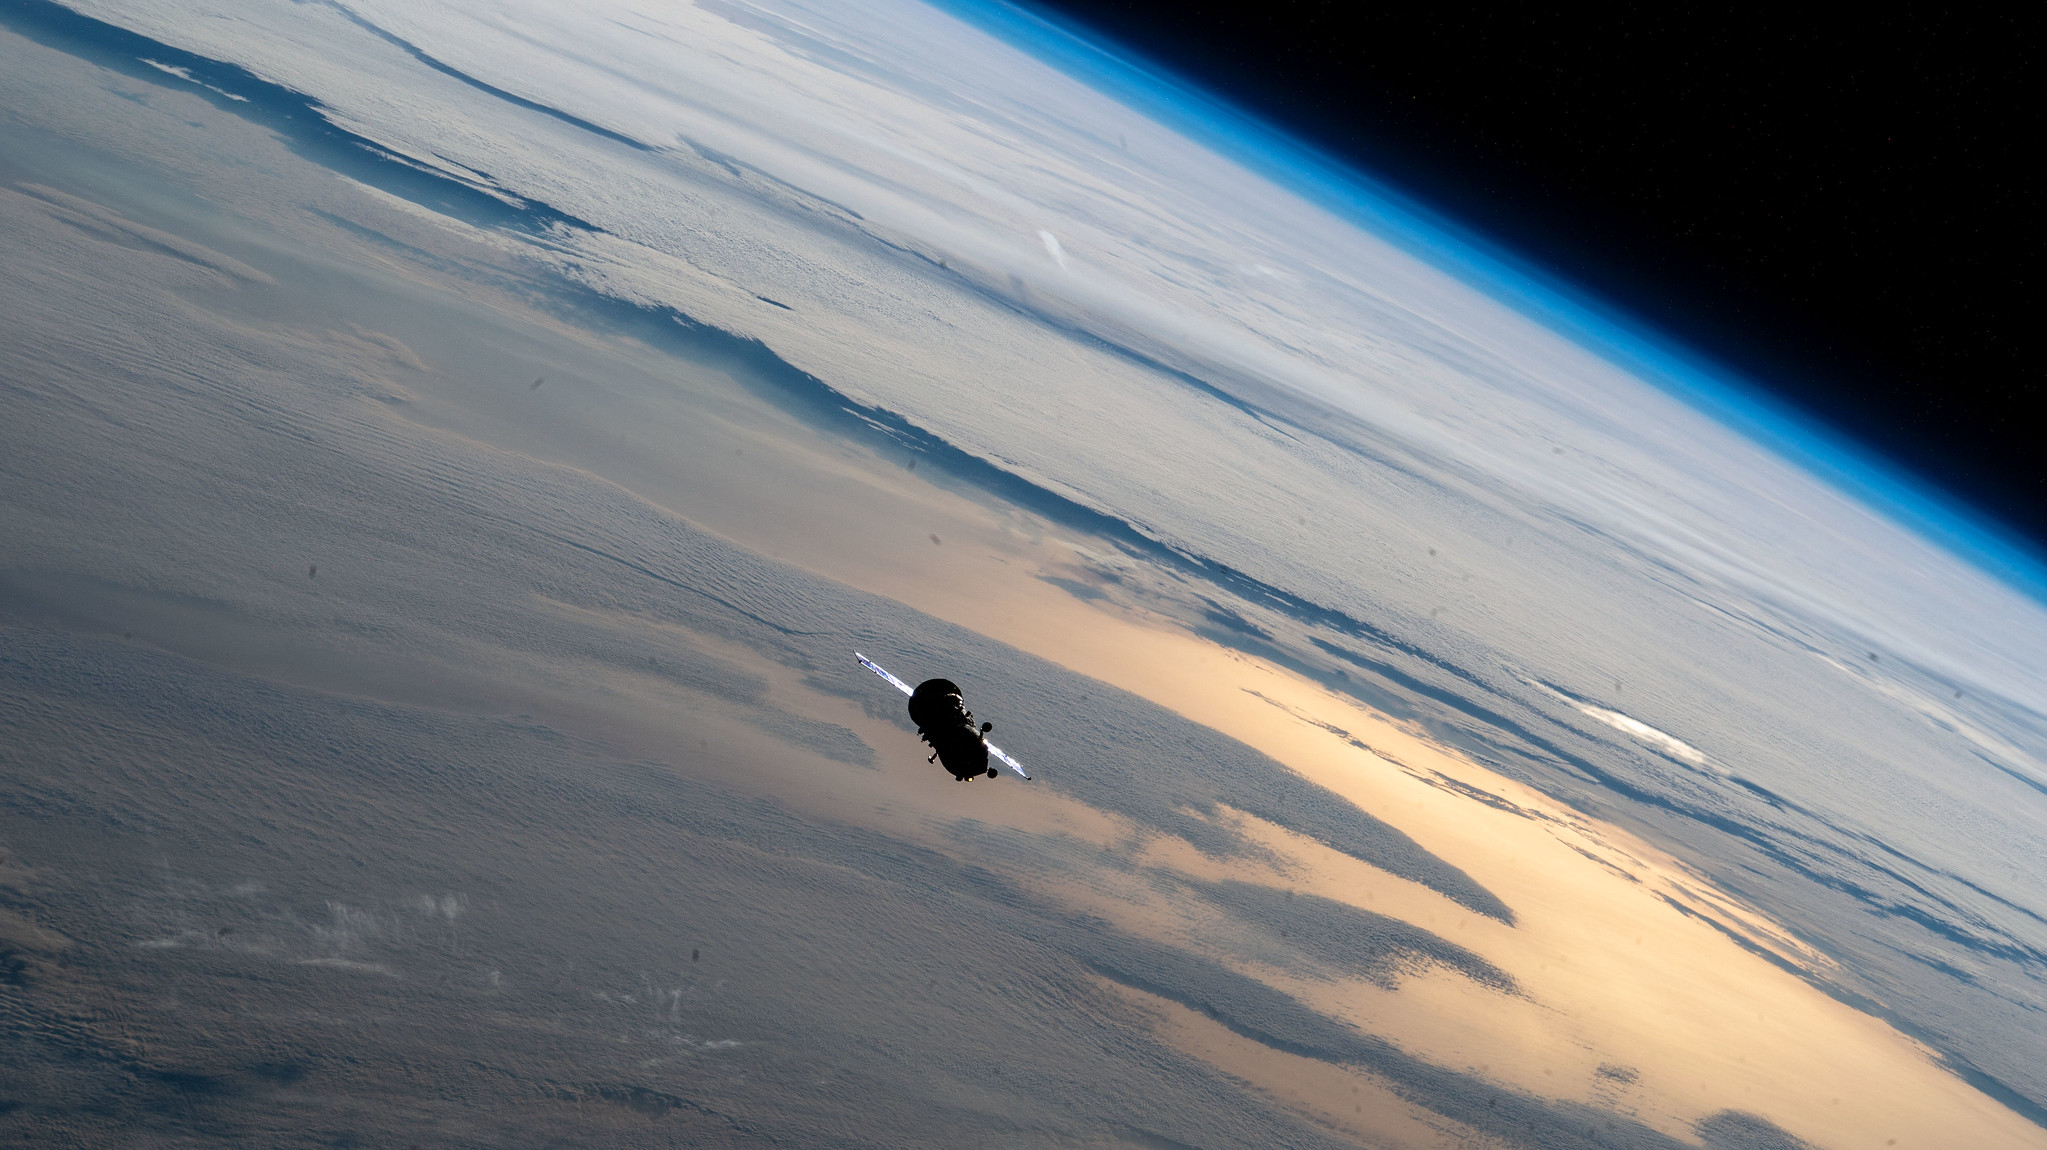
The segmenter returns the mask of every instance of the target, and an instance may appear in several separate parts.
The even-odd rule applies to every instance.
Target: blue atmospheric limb
[[[2047,602],[2047,555],[1983,513],[1947,495],[1765,392],[1754,382],[1650,327],[1617,305],[1557,276],[1509,248],[1187,82],[1112,49],[1036,12],[997,0],[937,0],[939,6],[1129,107],[1388,241],[1637,376],[1799,466],[1852,497],[2041,602]]]

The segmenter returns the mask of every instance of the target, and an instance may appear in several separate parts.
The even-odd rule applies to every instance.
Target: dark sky
[[[1751,8],[1659,5],[1636,12],[1278,0],[1230,4],[1152,0],[1035,0],[1038,10],[1196,81],[1530,255],[1748,374],[1799,406],[2047,545],[2047,453],[2036,297],[2038,184],[2024,173],[2042,135],[2029,80],[2039,52],[2018,6],[1885,6],[1844,19],[1809,4]]]

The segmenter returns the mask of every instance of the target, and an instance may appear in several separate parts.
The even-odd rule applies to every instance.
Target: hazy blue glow
[[[1000,0],[936,0],[940,7],[1018,46],[1062,71],[1379,236],[1540,322],[1805,468],[1850,495],[2035,598],[2047,603],[2047,556],[2008,528],[1767,393],[1762,387],[1670,338],[1609,300],[1596,296],[1489,237],[1185,81],[1095,41],[1053,19]]]

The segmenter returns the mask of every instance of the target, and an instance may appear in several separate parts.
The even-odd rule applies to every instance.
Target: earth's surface
[[[2046,1146],[2047,625],[2036,570],[1934,502],[1751,401],[1703,366],[1222,111],[1006,11],[850,3],[6,1],[0,28],[0,1139],[38,1146]],[[957,782],[927,762],[896,693],[853,661],[856,648],[908,680],[947,676],[1037,779]]]

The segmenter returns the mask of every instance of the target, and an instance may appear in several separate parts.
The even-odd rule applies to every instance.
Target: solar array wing
[[[1028,774],[1017,760],[1005,751],[991,743],[986,744],[989,752],[1006,764],[1026,780],[1033,778]]]
[[[861,665],[874,672],[906,695],[913,695],[915,691],[912,687],[872,661],[862,654],[856,651],[856,657]]]

